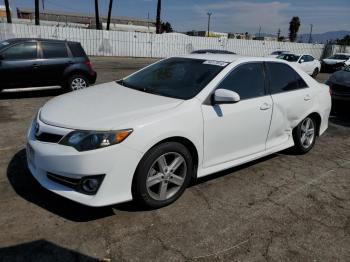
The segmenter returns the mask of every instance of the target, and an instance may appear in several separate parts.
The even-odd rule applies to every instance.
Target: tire
[[[313,76],[315,78],[319,73],[319,69],[316,67],[313,72],[312,74],[312,78]]]
[[[305,154],[310,151],[313,147],[315,143],[316,139],[317,129],[317,124],[313,117],[308,116],[296,127],[295,127],[293,131],[294,149],[298,154]]]
[[[69,77],[67,83],[67,90],[70,91],[75,91],[83,89],[88,87],[89,86],[89,82],[87,78],[86,77],[82,75],[77,74]]]
[[[140,162],[135,173],[132,190],[134,200],[145,206],[152,208],[159,208],[170,204],[177,200],[183,193],[190,182],[194,169],[193,161],[190,152],[183,144],[176,142],[165,142],[154,147],[147,152]],[[172,165],[174,166],[174,170],[170,170]]]

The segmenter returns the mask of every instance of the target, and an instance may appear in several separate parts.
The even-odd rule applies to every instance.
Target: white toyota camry
[[[240,57],[235,55],[200,54],[168,58],[153,64],[121,80],[104,84],[56,97],[48,102],[40,109],[27,133],[27,160],[30,171],[43,187],[64,197],[89,206],[102,206],[128,201],[133,199],[151,207],[165,206],[180,197],[192,178],[201,177],[248,162],[293,146],[298,153],[306,153],[312,148],[317,137],[326,131],[331,107],[331,99],[328,86],[317,82],[300,69],[282,60],[271,58]]]

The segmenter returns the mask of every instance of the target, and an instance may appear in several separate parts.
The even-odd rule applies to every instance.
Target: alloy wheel
[[[87,87],[87,82],[82,78],[74,78],[71,83],[71,88],[73,91],[82,89]]]
[[[187,167],[186,162],[183,156],[178,153],[174,152],[170,152],[162,155],[154,161],[148,173],[146,181],[146,187],[149,195],[154,199],[159,201],[163,201],[169,199],[177,193],[181,188],[185,181],[187,171]]]
[[[307,149],[312,145],[315,138],[315,127],[314,122],[311,118],[307,117],[309,118],[304,119],[301,125],[300,140],[302,146],[306,149]]]

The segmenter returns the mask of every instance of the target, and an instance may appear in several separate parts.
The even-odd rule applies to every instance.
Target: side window
[[[29,60],[36,59],[37,57],[37,43],[33,42],[28,42],[24,43],[18,44],[4,51],[2,54],[5,60]]]
[[[41,43],[43,55],[44,58],[64,58],[68,57],[68,52],[66,46],[67,45],[63,42],[43,42]]]
[[[86,56],[85,52],[80,43],[68,43],[68,45],[74,57],[86,57]]]
[[[306,55],[303,55],[300,59],[299,61],[303,60],[304,62],[308,62],[308,59]]]
[[[285,64],[279,63],[274,63],[268,62],[267,65],[268,69],[268,73],[270,84],[270,88],[271,94],[281,93],[284,92],[296,90],[300,88],[304,88],[307,87],[306,83],[291,67]]]
[[[263,63],[248,63],[240,66],[235,69],[219,84],[218,88],[226,89],[231,90],[238,93],[242,100],[252,98],[263,96],[266,94],[265,89],[265,80],[263,70]]]

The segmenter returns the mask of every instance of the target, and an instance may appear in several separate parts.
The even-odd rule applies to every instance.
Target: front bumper
[[[27,161],[28,167],[32,174],[43,187],[55,193],[72,200],[88,206],[104,206],[128,201],[132,199],[131,186],[134,173],[137,166],[143,155],[142,153],[128,147],[126,145],[120,144],[100,149],[90,151],[80,152],[71,147],[58,144],[38,141],[35,137],[33,124],[27,134]],[[105,175],[103,181],[95,195],[88,195],[77,191],[71,188],[50,180],[46,174],[51,173],[61,176],[75,179],[87,176],[93,176],[103,174]],[[72,132],[72,130],[47,125],[39,120],[37,120],[41,129],[48,130],[60,134]]]

